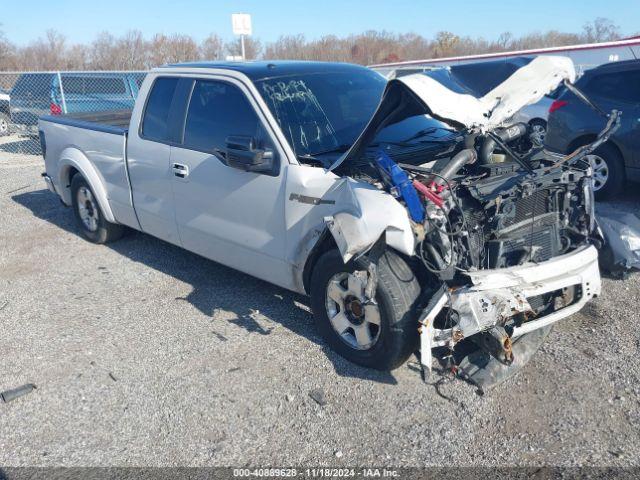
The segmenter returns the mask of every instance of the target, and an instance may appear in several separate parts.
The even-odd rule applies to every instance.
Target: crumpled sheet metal
[[[407,255],[413,255],[415,246],[415,241],[407,211],[401,204],[388,194],[372,186],[364,185],[347,177],[337,182],[334,191],[336,199],[336,205],[340,205],[341,210],[330,216],[325,217],[324,221],[334,238],[345,263],[355,256],[365,252],[386,232],[386,241],[388,245]]]
[[[600,267],[608,273],[615,275],[623,275],[632,270],[640,270],[640,219],[632,213],[623,212],[608,204],[596,204],[596,216],[606,242],[600,252]]]
[[[501,125],[523,107],[537,102],[545,95],[552,91],[565,80],[572,82],[577,78],[572,60],[567,57],[557,56],[540,56],[515,72],[503,82],[481,98],[477,98],[471,95],[451,91],[434,79],[422,74],[407,75],[398,79],[410,88],[440,118],[456,122],[469,127],[479,127],[486,130],[490,130]]]

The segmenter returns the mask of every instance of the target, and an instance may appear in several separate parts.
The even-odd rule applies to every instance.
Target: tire
[[[75,174],[71,182],[72,205],[76,221],[83,237],[92,242],[98,244],[104,244],[117,240],[123,235],[125,228],[123,225],[111,223],[106,220],[103,213],[91,188],[84,178],[79,174]]]
[[[595,150],[592,154],[587,156],[593,168],[594,193],[597,200],[607,199],[615,196],[621,193],[623,189],[625,181],[625,173],[623,160],[617,150],[611,144],[603,144]]]
[[[545,145],[545,140],[547,129],[547,122],[542,119],[537,118],[530,121],[529,124],[532,131],[536,134],[541,145]]]
[[[10,133],[10,119],[7,114],[1,113],[0,114],[0,137],[9,135]]]
[[[415,305],[420,293],[420,286],[412,271],[402,258],[392,251],[387,250],[378,261],[378,279],[375,298],[377,306],[365,305],[363,318],[376,318],[368,313],[377,310],[379,321],[378,325],[365,323],[373,339],[370,346],[354,345],[355,329],[350,326],[341,336],[331,323],[330,314],[336,313],[332,309],[337,303],[331,300],[330,289],[339,277],[367,268],[363,263],[351,262],[345,265],[338,251],[332,250],[320,256],[313,270],[311,280],[311,305],[318,331],[331,348],[346,359],[361,366],[382,370],[391,370],[402,365],[418,347],[418,329]],[[349,307],[345,307],[345,313],[352,317],[354,312],[348,312]]]

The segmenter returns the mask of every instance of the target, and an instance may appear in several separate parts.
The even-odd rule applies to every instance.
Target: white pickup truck
[[[153,235],[220,263],[291,290],[310,295],[317,326],[327,343],[347,359],[368,367],[393,370],[419,349],[426,372],[434,361],[458,363],[460,373],[483,387],[502,379],[528,360],[555,322],[580,310],[600,289],[590,168],[580,152],[570,158],[551,155],[530,140],[526,124],[508,124],[516,110],[537,100],[565,80],[574,80],[573,64],[566,58],[544,57],[529,63],[479,99],[426,74],[410,75],[388,82],[371,70],[355,65],[305,62],[194,63],[156,68],[146,76],[133,110],[40,118],[39,127],[48,187],[72,208],[82,234],[95,244],[117,240],[127,227]]]

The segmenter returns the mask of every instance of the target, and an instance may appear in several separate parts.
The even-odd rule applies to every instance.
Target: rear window
[[[84,95],[100,94],[107,95],[122,95],[127,94],[126,85],[123,78],[96,77],[62,76],[62,83],[65,95],[75,94]]]
[[[613,100],[627,102],[640,102],[640,70],[636,71],[631,71],[607,73],[594,76],[587,84],[586,91],[590,94]]]
[[[163,141],[168,141],[168,128],[167,128],[170,109],[173,98],[179,80],[176,76],[169,78],[160,78],[156,79],[150,92],[144,114],[142,126],[142,136],[150,140]]]
[[[18,79],[12,89],[12,95],[16,96],[23,95],[28,93],[35,96],[49,96],[51,92],[53,75],[51,74],[23,74]]]

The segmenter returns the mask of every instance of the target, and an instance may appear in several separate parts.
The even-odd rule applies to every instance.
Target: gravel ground
[[[110,246],[96,246],[80,239],[71,215],[45,187],[38,174],[44,169],[40,158],[12,154],[0,147],[0,391],[31,382],[39,387],[32,394],[0,406],[0,465],[82,466],[249,465],[373,465],[414,466],[486,465],[621,466],[640,465],[640,425],[639,346],[636,314],[640,309],[640,275],[624,280],[605,280],[603,295],[578,314],[557,326],[533,360],[513,379],[480,397],[470,385],[443,377],[437,388],[423,384],[413,361],[388,374],[355,367],[326,349],[315,331],[307,299],[207,260],[141,233],[133,233]],[[319,403],[309,394],[316,389],[325,398]],[[637,198],[620,204],[634,210]]]

